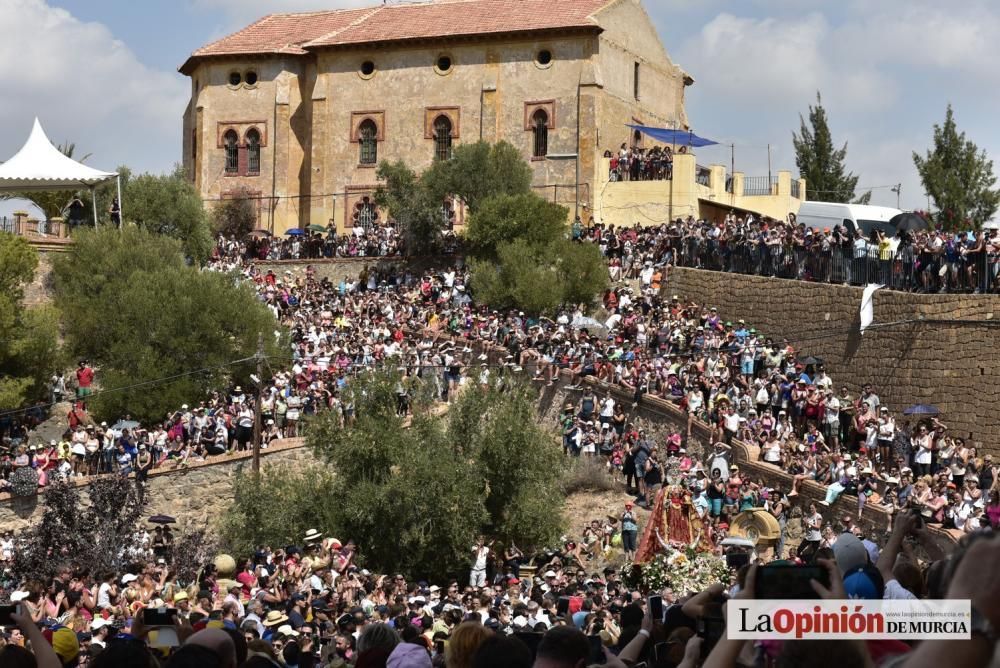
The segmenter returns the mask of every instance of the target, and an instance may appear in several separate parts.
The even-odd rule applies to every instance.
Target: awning
[[[665,144],[689,146],[692,147],[702,147],[719,144],[718,142],[695,135],[692,131],[679,130],[627,124],[627,126]]]
[[[84,165],[61,153],[50,141],[36,118],[31,134],[22,148],[7,161],[0,165],[0,191],[24,191],[71,190],[80,187],[92,187],[104,182],[117,178],[118,174],[101,171]]]

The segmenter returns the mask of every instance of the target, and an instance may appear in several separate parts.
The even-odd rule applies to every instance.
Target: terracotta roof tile
[[[597,23],[587,17],[611,0],[453,0],[408,5],[402,4],[382,7],[372,15],[350,27],[313,40],[305,44],[306,48],[375,42],[543,30],[582,27],[596,27]]]
[[[233,55],[252,53],[287,53],[306,54],[300,45],[312,40],[335,33],[376,12],[378,8],[359,9],[287,14],[275,14],[266,16],[241,30],[196,50],[191,56]]]
[[[304,54],[311,48],[391,41],[588,27],[597,27],[597,23],[588,17],[612,0],[438,0],[415,4],[380,5],[375,7],[303,13],[268,15],[239,31],[196,50],[180,71],[186,71],[195,59],[208,56],[272,53]]]

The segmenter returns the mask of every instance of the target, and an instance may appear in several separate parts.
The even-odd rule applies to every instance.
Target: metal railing
[[[0,232],[5,232],[21,236],[42,239],[63,239],[69,237],[70,225],[65,221],[51,221],[2,216],[0,220]]]
[[[800,198],[800,183],[798,179],[792,179],[791,184],[791,197],[798,199]]]
[[[744,181],[743,196],[767,196],[776,194],[777,188],[777,177],[744,177]]]
[[[909,246],[895,252],[881,251],[872,247],[837,247],[827,250],[788,246],[772,246],[747,242],[723,243],[713,240],[684,239],[677,250],[675,260],[677,266],[751,275],[860,286],[876,282],[893,290],[915,292],[959,292],[992,293],[1000,292],[1000,254],[977,253],[965,256],[956,262],[948,262],[944,257],[930,258],[915,254]]]

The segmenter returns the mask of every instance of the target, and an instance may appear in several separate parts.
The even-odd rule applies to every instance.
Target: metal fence
[[[13,234],[18,232],[17,231],[16,219],[4,216],[0,218],[0,231]]]
[[[931,258],[914,255],[912,248],[905,247],[895,252],[881,252],[876,248],[835,248],[827,250],[743,243],[732,244],[689,239],[684,241],[676,254],[676,264],[680,266],[735,273],[859,286],[877,282],[892,290],[919,292],[955,292],[992,293],[1000,292],[1000,254],[979,253],[965,257],[957,262],[947,262],[943,257]]]
[[[793,198],[800,199],[800,183],[798,179],[793,179],[791,182],[791,195]]]
[[[777,189],[777,177],[745,177],[744,181],[743,196],[767,196],[775,194]]]

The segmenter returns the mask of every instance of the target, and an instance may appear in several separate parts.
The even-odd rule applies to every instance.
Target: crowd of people
[[[232,562],[222,558],[206,564],[190,582],[177,578],[167,551],[150,550],[134,555],[120,572],[93,572],[67,555],[66,564],[45,582],[1,581],[10,598],[0,634],[0,666],[49,668],[122,666],[240,668],[245,667],[528,668],[647,665],[668,668],[706,666],[932,666],[944,660],[957,668],[989,665],[997,638],[990,629],[1000,622],[1000,576],[984,566],[1000,558],[1000,537],[986,530],[971,534],[945,559],[922,563],[913,551],[923,532],[918,514],[901,513],[885,545],[879,547],[856,526],[845,525],[815,540],[810,537],[785,559],[767,562],[757,557],[704,589],[643,591],[620,569],[588,567],[570,550],[537,555],[530,565],[513,545],[495,553],[495,544],[482,539],[468,549],[469,579],[424,580],[400,574],[376,574],[364,568],[363,547],[312,531],[284,548],[263,547]],[[816,599],[969,599],[976,613],[993,626],[977,626],[971,640],[745,641],[727,638],[722,608],[727,598],[767,597],[762,570],[799,565],[818,565],[828,573],[829,585],[813,584]],[[15,543],[7,536],[0,543],[0,559],[8,560]],[[683,554],[663,540],[666,553]]]
[[[280,237],[276,237],[265,231],[259,230],[242,238],[222,235],[217,238],[211,262],[217,267],[237,270],[245,260],[299,260],[345,258],[370,258],[397,257],[405,254],[404,241],[397,227],[391,224],[374,224],[365,226],[358,223],[346,233],[338,234],[335,228],[329,227],[323,232],[319,226],[311,226],[305,230],[297,228]],[[441,250],[446,256],[455,253],[459,246],[459,240],[452,230],[446,230],[441,239]]]
[[[774,341],[743,321],[725,321],[713,308],[659,295],[660,281],[681,247],[671,245],[670,230],[589,230],[578,235],[603,245],[613,278],[637,278],[638,289],[617,283],[603,295],[604,322],[588,320],[582,307],[570,307],[548,319],[497,311],[471,300],[467,270],[459,263],[428,272],[364,267],[357,278],[331,282],[309,267],[301,272],[260,270],[248,244],[221,247],[212,268],[239,272],[292,334],[288,360],[274,359],[262,393],[264,441],[298,435],[304,415],[332,409],[347,426],[354,415],[348,386],[354,374],[384,364],[401,371],[400,410],[407,411],[408,382],[428,382],[439,399],[447,402],[462,383],[487,383],[498,374],[524,370],[548,384],[565,370],[580,394],[561,411],[560,423],[566,455],[597,457],[637,495],[617,516],[595,520],[559,549],[535,556],[530,568],[519,549],[481,541],[469,551],[470,578],[432,584],[360,569],[358,547],[312,532],[293,545],[241,555],[232,581],[208,563],[195,582],[180,582],[163,552],[138,555],[125,573],[93,573],[71,560],[50,582],[4,582],[17,609],[3,635],[0,665],[185,666],[471,666],[699,665],[706,636],[697,629],[724,592],[752,598],[757,564],[731,573],[731,580],[700,592],[663,591],[665,613],[656,620],[636,586],[625,584],[616,568],[596,569],[598,557],[619,547],[634,558],[640,521],[635,506],[651,508],[665,486],[673,499],[690,505],[706,530],[704,543],[715,552],[739,511],[763,507],[784,526],[794,518],[807,530],[797,547],[780,540],[774,558],[829,567],[832,592],[874,598],[966,596],[984,613],[995,615],[1000,594],[991,574],[972,573],[964,546],[949,561],[919,565],[906,538],[935,522],[967,533],[972,564],[995,557],[997,540],[983,535],[1000,520],[997,468],[935,416],[912,419],[892,414],[869,385],[856,397],[785,341]],[[33,444],[21,424],[3,423],[5,480],[27,469],[43,480],[112,470],[142,478],[151,468],[249,447],[257,392],[235,386],[185,404],[159,425],[94,424],[84,409],[97,375],[83,360],[73,380],[53,383],[53,393],[76,393],[68,434],[56,443]],[[842,495],[857,496],[859,514],[867,502],[893,508],[896,528],[881,550],[852,516],[835,518],[820,505],[796,502],[805,480],[825,485],[827,504]],[[653,436],[629,415],[649,395],[673,402],[690,416],[686,428]],[[758,447],[761,460],[787,471],[794,482],[784,490],[742,473],[730,453],[736,439]],[[780,665],[801,665],[793,647],[746,645],[722,638],[704,665],[734,665],[739,652],[769,656]],[[896,653],[915,666],[937,647],[930,643],[852,647],[847,665],[869,665]],[[9,534],[0,543],[0,558],[8,562],[17,543]],[[709,424],[711,437],[697,444],[695,421]],[[680,549],[669,533],[656,536],[663,551]],[[614,399],[610,386],[625,388],[633,405]],[[164,608],[171,619],[151,620]]]
[[[580,227],[579,238],[600,244],[611,264],[613,276],[636,279],[647,261],[656,267],[677,266],[852,285],[879,283],[896,290],[930,293],[958,292],[979,293],[996,292],[1000,287],[1000,229],[953,232],[931,229],[889,233],[875,228],[867,234],[860,229],[850,230],[843,225],[816,229],[797,223],[793,214],[784,221],[731,213],[718,223],[690,217],[650,227],[607,227],[592,223]]]
[[[401,370],[400,403],[404,411],[411,380],[431,382],[435,396],[445,403],[461,382],[484,383],[500,372],[528,369],[536,380],[551,384],[566,370],[583,395],[561,426],[566,452],[601,455],[649,503],[642,480],[657,457],[635,459],[637,447],[662,457],[683,455],[696,420],[713,426],[711,438],[702,448],[731,444],[735,437],[759,448],[761,459],[793,475],[796,484],[783,492],[795,497],[803,480],[812,480],[827,487],[827,504],[844,494],[858,497],[858,508],[871,501],[895,508],[918,504],[930,522],[970,531],[989,521],[986,510],[1000,480],[990,456],[948,432],[945,424],[933,416],[915,420],[891,412],[869,385],[856,397],[843,385],[838,393],[822,364],[804,357],[787,340],[777,341],[742,321],[725,321],[715,308],[660,295],[665,260],[670,261],[669,230],[607,230],[588,228],[579,236],[600,244],[607,255],[612,279],[624,279],[619,258],[640,258],[636,289],[619,280],[603,294],[604,322],[590,320],[581,307],[564,309],[554,319],[530,318],[516,311],[502,313],[472,302],[467,271],[460,263],[427,273],[364,267],[357,278],[334,282],[318,276],[312,264],[302,272],[263,270],[246,257],[246,245],[222,244],[212,268],[236,271],[256,288],[261,299],[291,333],[293,346],[287,359],[275,360],[261,394],[262,444],[298,435],[305,416],[332,408],[346,424],[354,408],[344,389],[353,374],[387,363]],[[95,371],[82,361],[75,378],[76,402],[69,414],[69,428],[60,439],[31,443],[22,424],[5,417],[0,426],[8,453],[0,462],[0,480],[11,486],[22,468],[44,486],[50,478],[116,471],[143,479],[154,468],[250,448],[257,393],[236,385],[180,407],[157,424],[140,425],[127,418],[111,425],[91,421],[85,408]],[[658,444],[639,437],[625,406],[580,385],[590,375],[602,386],[617,385],[631,393],[633,408],[647,395],[673,402],[688,414],[687,428]],[[724,507],[739,506],[738,498],[759,495],[749,480],[740,488],[727,484]],[[703,470],[706,495],[727,482],[729,470]],[[502,365],[493,364],[481,350],[484,343],[505,351]],[[53,397],[67,393],[62,377],[53,381]]]
[[[671,147],[654,147],[648,150],[637,146],[622,145],[618,153],[606,152],[605,157],[610,159],[609,180],[613,182],[618,181],[633,181],[668,180],[672,178],[673,154]],[[678,149],[680,153],[686,152],[687,148],[683,146]]]

